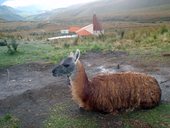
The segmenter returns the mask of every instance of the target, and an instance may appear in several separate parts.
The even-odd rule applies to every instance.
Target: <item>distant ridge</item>
[[[151,22],[158,21],[170,21],[170,0],[99,0],[97,1],[85,4],[76,5],[65,8],[53,9],[55,10],[49,11],[44,11],[40,10],[40,8],[34,6],[30,6],[23,8],[14,9],[10,7],[6,6],[0,6],[0,18],[5,20],[8,21],[20,21],[24,20],[33,21],[43,21],[64,22],[74,22],[76,21],[80,23],[88,21],[89,22],[91,22],[91,18],[94,12],[95,13],[96,13],[101,20],[108,21],[138,21],[143,22],[147,21]]]
[[[100,18],[100,19],[107,20],[138,20],[145,19],[143,20],[151,19],[160,20],[157,18],[169,19],[166,17],[170,17],[170,0],[121,0],[102,0],[94,2],[83,5],[71,6],[67,8],[63,9],[58,9],[54,10],[32,17],[32,20],[42,20],[61,21],[66,21],[85,20],[90,20],[93,13],[95,12]]]
[[[17,14],[17,10],[14,9],[10,7],[6,6],[0,6],[0,19],[3,19],[7,21],[20,21],[24,20],[24,18]]]

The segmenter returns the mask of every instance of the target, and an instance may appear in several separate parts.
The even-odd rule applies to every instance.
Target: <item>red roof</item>
[[[69,32],[75,32],[79,30],[81,28],[77,26],[72,26],[69,28]]]
[[[75,32],[80,36],[86,36],[93,35],[91,33],[83,29],[81,31]]]

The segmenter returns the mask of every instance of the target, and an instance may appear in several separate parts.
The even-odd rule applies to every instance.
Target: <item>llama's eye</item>
[[[68,66],[69,68],[69,64],[63,64],[63,66],[67,68]]]

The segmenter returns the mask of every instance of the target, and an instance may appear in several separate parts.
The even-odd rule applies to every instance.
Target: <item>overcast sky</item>
[[[43,9],[49,9],[47,10],[58,8],[66,7],[72,5],[86,3],[95,1],[97,0],[0,0],[0,4],[1,2],[4,6],[5,5],[13,7],[20,7],[33,6],[31,5],[36,6]]]

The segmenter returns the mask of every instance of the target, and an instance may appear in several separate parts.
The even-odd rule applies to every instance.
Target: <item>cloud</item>
[[[6,1],[7,0],[0,0],[0,5]]]
[[[1,1],[6,1],[2,4],[5,5],[13,7],[23,7],[30,6],[32,5],[37,6],[44,9],[51,9],[65,7],[72,5],[77,4],[85,3],[94,1],[96,0],[5,0],[7,1],[3,0],[0,0]]]

